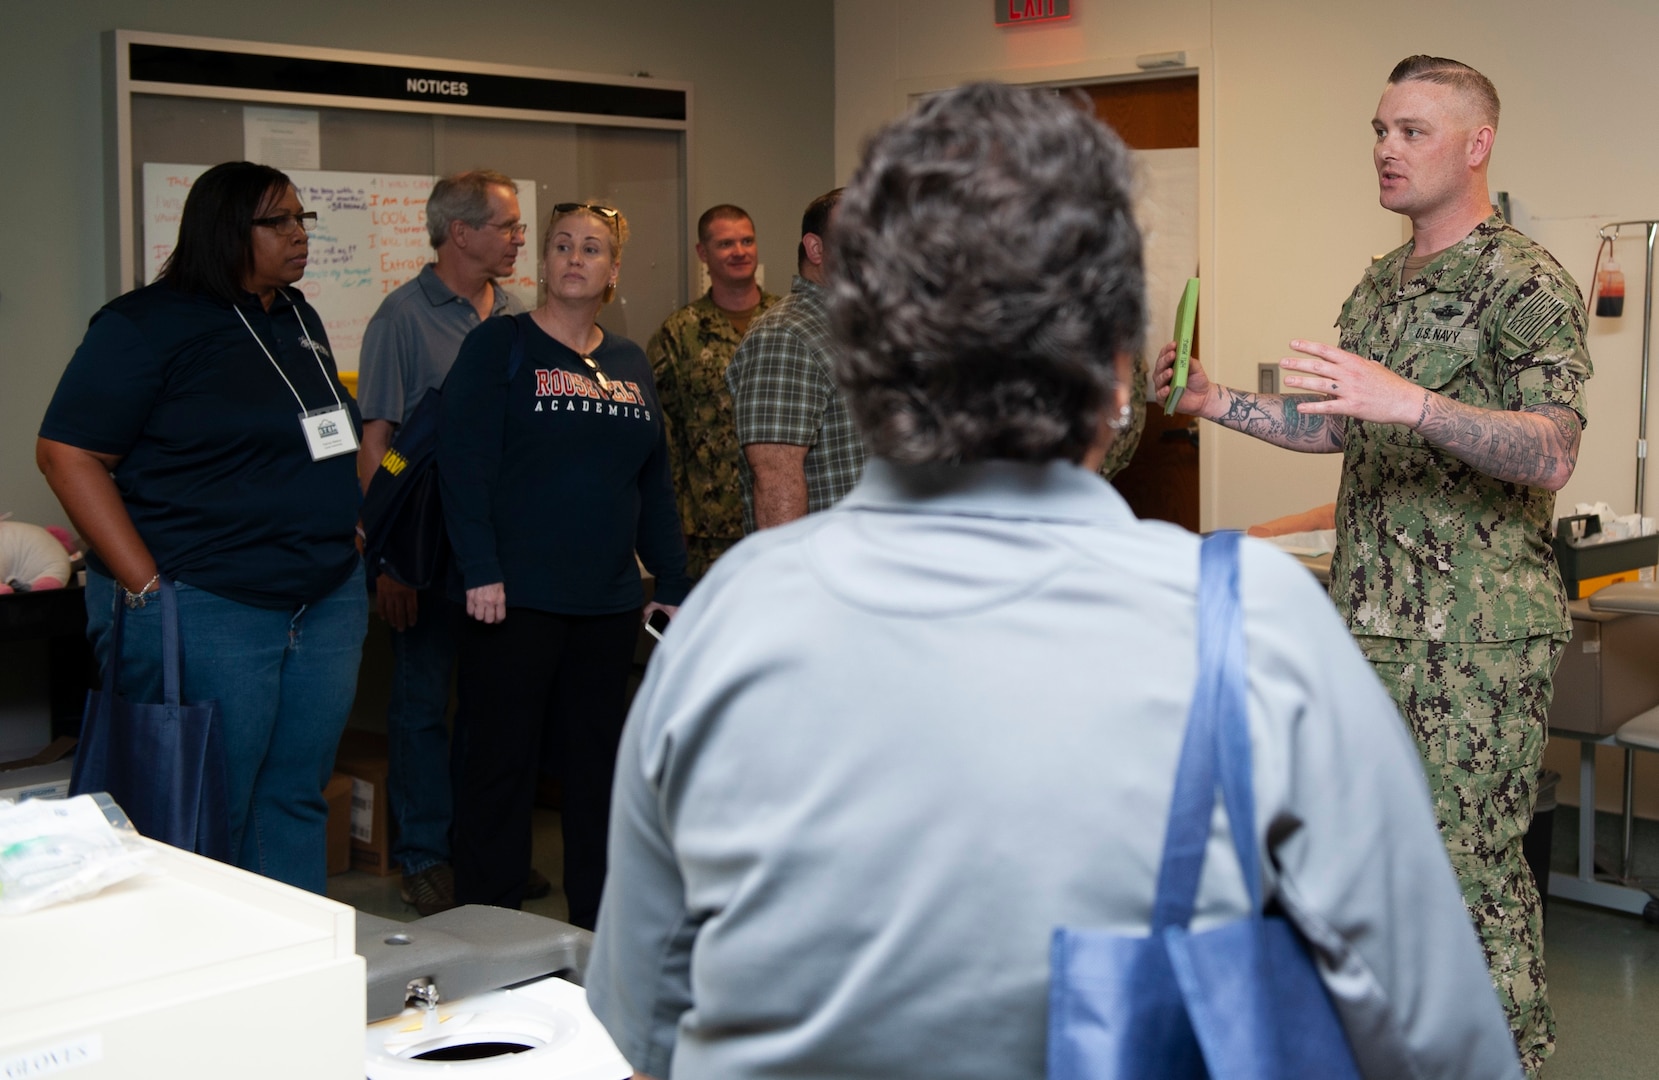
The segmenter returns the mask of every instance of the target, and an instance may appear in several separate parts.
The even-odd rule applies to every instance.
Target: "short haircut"
[[[1098,437],[1101,417],[1117,384],[1115,360],[1140,350],[1144,319],[1142,241],[1133,216],[1130,154],[1113,131],[1087,113],[1082,98],[985,82],[941,93],[874,135],[846,192],[829,244],[829,308],[839,347],[833,351],[832,370],[868,446],[876,455],[903,464],[1079,460]]]
[[[263,208],[279,201],[292,184],[287,175],[269,166],[241,161],[218,164],[207,170],[191,186],[182,209],[176,243],[158,276],[174,288],[187,293],[213,296],[234,305],[246,294],[244,282],[253,269],[252,224]]]
[[[826,240],[831,215],[842,197],[844,189],[839,187],[815,198],[804,211],[801,226],[801,236],[804,242],[798,243],[797,264],[798,269],[805,266],[807,261],[804,237],[809,234],[817,235],[822,239]]]
[[[753,222],[751,215],[740,207],[732,204],[718,204],[703,212],[697,223],[698,244],[707,243],[710,229],[713,223],[720,220],[732,220]]]
[[[1447,58],[1419,54],[1405,58],[1396,65],[1388,79],[1389,84],[1417,81],[1452,87],[1458,91],[1474,106],[1482,121],[1497,129],[1501,105],[1495,86],[1487,77],[1469,65]]]
[[[450,225],[457,220],[475,229],[486,226],[490,215],[489,199],[491,187],[500,186],[516,194],[518,190],[516,183],[504,174],[491,170],[473,170],[442,178],[436,183],[426,203],[426,224],[432,248],[439,249],[448,239]]]

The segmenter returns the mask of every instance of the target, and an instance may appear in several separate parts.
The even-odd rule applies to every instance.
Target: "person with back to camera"
[[[659,609],[671,615],[690,589],[662,421],[647,359],[637,344],[601,330],[596,313],[613,298],[628,225],[619,210],[595,204],[556,204],[542,240],[545,302],[531,314],[489,320],[467,336],[446,383],[438,460],[444,510],[467,614],[459,646],[457,738],[460,748],[452,846],[456,902],[520,907],[530,867],[532,807],[544,740],[551,740],[563,789],[564,885],[572,924],[592,929],[605,875],[605,844],[616,749],[626,708],[626,684],[642,619]],[[656,579],[654,600],[646,606],[635,550]]]
[[[655,654],[627,723],[619,759],[608,884],[586,978],[589,1002],[637,1073],[677,1080],[866,1076],[1003,1080],[1044,1075],[1049,937],[1058,925],[1145,934],[1186,715],[1194,687],[1198,538],[1168,523],[1138,521],[1096,470],[1129,415],[1130,366],[1143,326],[1141,243],[1131,214],[1129,154],[1110,130],[1053,94],[982,83],[943,93],[874,135],[843,199],[829,259],[836,378],[873,453],[858,486],[834,508],[745,539],[712,568]],[[1295,560],[1255,540],[1240,548],[1256,824],[1266,900],[1288,903],[1319,932],[1324,979],[1368,1078],[1515,1079],[1517,1059],[1437,832],[1416,753],[1389,700],[1313,579]],[[1225,829],[1216,829],[1197,900],[1202,925],[1240,919],[1250,908]]]
[[[159,580],[164,576],[176,587],[184,664],[183,700],[220,703],[232,848],[238,866],[319,893],[324,891],[327,805],[322,795],[354,694],[368,604],[354,535],[360,499],[354,456],[361,427],[355,403],[339,381],[320,317],[295,286],[306,270],[310,221],[289,178],[267,166],[235,161],[210,168],[192,185],[182,210],[177,243],[157,282],[116,298],[95,314],[48,407],[36,451],[40,469],[89,547],[86,599],[89,636],[105,668],[115,603],[126,603],[121,693],[134,701],[161,701]]]

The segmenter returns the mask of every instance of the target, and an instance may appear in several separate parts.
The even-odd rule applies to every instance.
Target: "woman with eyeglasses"
[[[468,334],[444,387],[443,431],[438,459],[444,509],[459,579],[450,586],[469,614],[459,649],[457,734],[458,760],[452,845],[457,901],[520,908],[530,867],[532,806],[544,748],[561,778],[564,881],[572,924],[593,928],[603,881],[612,774],[625,711],[626,686],[642,621],[659,608],[672,615],[690,589],[662,419],[649,364],[638,344],[599,328],[596,314],[613,298],[628,227],[622,213],[606,205],[556,204],[543,234],[544,302],[530,314],[488,321]],[[646,604],[634,552],[656,579],[653,603]]]
[[[232,857],[243,868],[319,893],[324,892],[326,804],[322,796],[354,692],[368,605],[354,533],[360,499],[354,468],[360,416],[337,374],[321,318],[294,286],[306,271],[308,213],[286,174],[262,165],[236,161],[207,169],[191,188],[183,206],[176,245],[157,281],[116,298],[97,312],[61,379],[40,429],[37,464],[89,548],[86,596],[89,638],[107,671],[115,604],[125,605],[120,687],[112,687],[130,702],[161,702],[161,582],[170,582],[178,602],[185,702],[219,702]]]

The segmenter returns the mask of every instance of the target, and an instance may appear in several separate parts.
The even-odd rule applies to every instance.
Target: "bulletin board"
[[[115,30],[105,37],[112,114],[108,293],[115,295],[153,280],[176,235],[177,216],[190,183],[213,164],[230,160],[260,160],[289,174],[306,209],[319,211],[307,273],[298,286],[323,316],[341,372],[355,371],[363,329],[384,295],[414,275],[432,255],[424,224],[424,203],[435,177],[474,168],[494,169],[514,178],[530,236],[505,287],[527,306],[536,304],[542,215],[559,201],[603,202],[623,210],[632,236],[623,254],[617,299],[598,316],[607,330],[643,342],[685,298],[696,269],[689,239],[686,173],[691,144],[691,87],[670,81]]]

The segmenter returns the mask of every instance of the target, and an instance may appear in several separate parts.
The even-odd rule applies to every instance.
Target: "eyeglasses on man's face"
[[[608,220],[619,216],[619,211],[613,208],[595,204],[569,202],[556,204],[553,208],[554,214],[563,214],[578,211],[588,211],[596,214]]]
[[[301,226],[309,230],[315,227],[318,217],[317,211],[297,213],[288,213],[257,218],[252,219],[252,225],[270,228],[284,236],[292,236]]]
[[[527,235],[527,224],[522,222],[486,222],[484,226],[478,227],[494,229],[502,232],[507,239],[511,240],[523,238]]]

